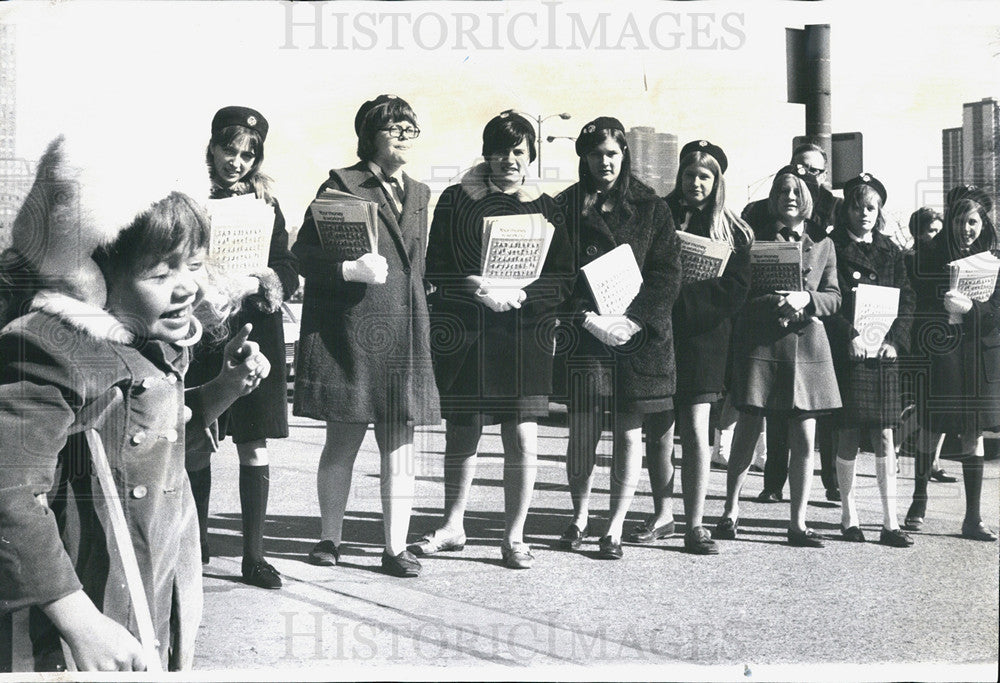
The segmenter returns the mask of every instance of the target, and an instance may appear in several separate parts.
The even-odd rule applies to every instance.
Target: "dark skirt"
[[[901,405],[898,370],[896,363],[888,363],[873,358],[858,362],[849,362],[839,377],[843,404],[843,409],[839,414],[839,425],[845,427],[872,428],[892,428],[899,424]]]
[[[247,322],[253,323],[253,327],[249,339],[259,344],[261,353],[270,361],[270,373],[253,392],[236,400],[220,421],[221,434],[232,436],[234,443],[239,444],[257,440],[288,437],[287,376],[282,312],[265,313],[248,306],[249,310],[241,311],[230,324],[234,333]]]
[[[615,362],[590,358],[576,360],[575,366],[566,375],[566,391],[553,397],[554,401],[566,404],[570,412],[585,412],[600,409],[626,413],[649,414],[673,410],[674,402],[672,396],[646,397],[635,399],[623,398],[628,395],[623,382],[623,373],[619,371]]]
[[[723,398],[724,394],[721,392],[684,393],[683,393],[678,392],[673,398],[673,402],[676,407],[689,407],[698,404],[707,403],[712,404],[718,402]]]
[[[451,424],[482,427],[488,425],[493,425],[514,420],[545,418],[549,413],[548,395],[538,395],[506,399],[491,399],[469,400],[442,397],[442,417]]]

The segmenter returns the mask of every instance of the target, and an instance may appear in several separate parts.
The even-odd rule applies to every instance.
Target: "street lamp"
[[[554,117],[558,117],[563,120],[567,120],[571,118],[570,114],[565,112],[543,116],[530,114],[519,110],[509,109],[501,113],[506,114],[516,113],[529,117],[535,121],[537,125],[537,136],[538,146],[536,159],[537,161],[537,171],[540,180],[542,173],[541,151],[542,147],[542,124],[544,121]]]

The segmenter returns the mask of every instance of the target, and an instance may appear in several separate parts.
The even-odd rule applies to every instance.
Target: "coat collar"
[[[107,311],[54,290],[43,290],[36,293],[29,310],[45,312],[66,321],[72,327],[97,339],[120,344],[130,344],[135,341],[135,337],[122,322]]]
[[[405,194],[405,199],[398,221],[393,207],[382,189],[382,182],[369,168],[367,162],[360,161],[342,172],[331,171],[331,176],[337,176],[347,192],[376,203],[381,221],[395,244],[398,252],[405,263],[409,261],[402,234],[401,224],[407,215],[415,211],[415,203],[420,201],[408,175],[402,172]]]
[[[480,162],[463,175],[460,182],[463,190],[473,201],[477,201],[490,194],[500,190],[489,181],[489,167],[487,162]],[[534,201],[540,198],[541,193],[536,184],[524,181],[513,193],[509,193],[523,203]]]

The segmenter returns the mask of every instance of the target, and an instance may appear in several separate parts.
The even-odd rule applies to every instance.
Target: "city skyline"
[[[962,104],[962,127],[943,129],[942,134],[943,190],[946,194],[953,186],[960,184],[971,184],[983,188],[995,198],[1000,188],[1000,106],[995,98],[985,97],[978,101]]]

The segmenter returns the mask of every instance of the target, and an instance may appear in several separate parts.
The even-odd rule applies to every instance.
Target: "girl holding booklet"
[[[883,509],[883,520],[879,544],[901,548],[912,546],[913,541],[899,526],[896,510],[896,464],[892,430],[898,425],[901,406],[897,358],[908,350],[915,298],[907,273],[904,254],[882,231],[886,190],[878,179],[865,172],[847,182],[832,238],[836,251],[838,276],[844,304],[838,314],[830,317],[827,326],[843,407],[840,411],[836,467],[842,499],[842,536],[846,541],[865,542],[856,510],[855,471],[861,430],[867,431],[874,446],[876,478]],[[875,317],[867,320],[858,318],[864,307],[874,306],[864,298],[889,296],[891,302],[881,307]],[[895,310],[890,312],[892,299],[897,300]]]
[[[280,574],[263,556],[263,534],[269,495],[269,457],[267,439],[288,437],[285,347],[281,303],[292,296],[299,287],[298,262],[289,250],[285,221],[277,200],[271,193],[271,179],[261,171],[269,124],[261,113],[248,107],[228,106],[216,111],[211,124],[211,137],[206,152],[212,200],[252,195],[273,208],[273,225],[259,228],[270,230],[270,244],[266,269],[241,276],[243,304],[230,326],[235,331],[248,323],[252,324],[251,340],[256,342],[271,364],[271,373],[256,391],[234,403],[220,421],[220,436],[232,435],[240,462],[239,486],[243,539],[242,576],[248,584],[274,590],[282,585]],[[187,466],[198,510],[203,562],[208,562],[207,521],[211,484],[210,453],[198,447],[190,449]],[[202,381],[216,372],[223,361],[218,347],[198,350],[191,375],[195,381]]]
[[[461,550],[465,543],[464,515],[475,471],[477,450],[483,426],[500,422],[504,452],[505,529],[501,550],[504,565],[516,569],[531,568],[534,558],[522,535],[536,475],[537,418],[548,414],[548,402],[552,389],[553,346],[557,307],[567,297],[573,265],[563,218],[552,197],[542,193],[525,177],[536,155],[535,133],[531,122],[514,112],[504,112],[488,122],[483,132],[483,161],[440,195],[431,225],[427,255],[427,279],[437,288],[431,299],[431,348],[446,430],[445,459],[445,504],[443,525],[410,547],[416,555],[430,555],[440,551]],[[548,254],[526,269],[541,272],[534,281],[483,279],[485,227],[492,218],[518,216],[527,228],[521,242],[545,244],[545,235],[551,231]],[[496,221],[489,232],[495,234],[501,221]]]
[[[725,172],[728,161],[723,149],[705,140],[695,140],[682,147],[675,189],[665,199],[681,237],[688,235],[698,236],[726,246],[730,252],[722,274],[701,279],[689,272],[696,264],[689,264],[673,313],[678,392],[673,397],[682,443],[682,488],[687,529],[684,540],[684,550],[696,554],[716,554],[719,550],[702,523],[709,470],[709,418],[712,404],[720,399],[724,391],[733,317],[743,306],[749,287],[750,271],[749,250],[754,234],[744,221],[725,208]],[[625,539],[631,542],[646,543],[672,534],[674,526],[670,500],[673,475],[673,413],[667,412],[645,416],[646,452],[654,504],[654,515]]]
[[[398,577],[417,577],[422,566],[406,546],[414,488],[415,459],[413,445],[414,426],[439,423],[439,400],[432,369],[424,276],[429,188],[401,171],[420,132],[414,112],[407,101],[389,94],[363,103],[355,117],[359,162],[347,168],[332,170],[317,194],[331,188],[377,204],[377,249],[350,259],[338,250],[323,248],[312,210],[307,211],[293,251],[300,258],[305,279],[299,354],[295,381],[294,414],[326,421],[326,440],[319,462],[317,481],[321,519],[321,539],[308,555],[312,563],[329,567],[339,562],[343,523],[355,459],[370,423],[375,425],[374,433],[381,456],[381,490],[385,547],[380,563],[385,571]]]
[[[816,415],[841,406],[829,345],[820,317],[834,314],[841,306],[834,247],[824,231],[810,220],[816,181],[801,165],[783,167],[775,176],[769,195],[769,216],[753,227],[756,238],[755,246],[771,241],[800,243],[801,271],[795,277],[802,287],[763,291],[757,284],[735,325],[731,396],[735,407],[741,411],[735,431],[728,465],[726,505],[713,536],[717,539],[736,539],[739,514],[739,497],[765,417],[787,418],[790,450],[789,480],[791,493],[788,538],[790,545],[802,547],[823,547],[823,537],[807,527],[805,517],[811,483]],[[752,272],[751,280],[760,280],[763,274]]]
[[[575,252],[577,270],[589,265],[600,267],[600,258],[618,247],[626,247],[641,272],[641,285],[631,302],[616,311],[598,311],[587,277],[581,273],[561,318],[571,326],[564,362],[560,399],[568,403],[569,434],[567,472],[574,511],[573,520],[560,539],[560,546],[577,550],[588,532],[590,499],[596,455],[605,410],[611,410],[614,431],[610,516],[599,543],[599,559],[621,559],[622,527],[641,472],[643,415],[672,410],[676,382],[671,311],[681,284],[680,246],[667,205],[631,174],[630,154],[622,124],[615,118],[601,117],[585,125],[576,141],[580,181],[556,197],[567,213],[568,233]]]
[[[999,243],[991,217],[993,200],[985,191],[972,186],[958,186],[948,193],[943,229],[926,245],[922,245],[916,252],[914,284],[918,325],[914,335],[918,353],[930,363],[926,395],[917,397],[917,410],[921,425],[916,456],[929,463],[932,451],[942,433],[957,433],[961,443],[963,479],[966,498],[966,511],[961,530],[963,538],[993,542],[998,537],[983,523],[980,510],[984,460],[982,431],[1000,426],[1000,317],[1000,278],[984,300],[975,300],[954,286],[950,273],[953,262],[977,255],[986,262]],[[921,528],[926,514],[928,477],[916,476],[912,505],[906,515],[905,526],[913,531]],[[996,266],[985,262],[978,270],[989,269],[995,278]],[[930,468],[918,468],[918,474]]]

